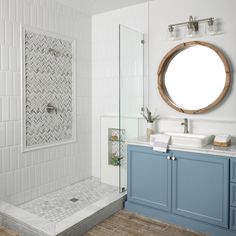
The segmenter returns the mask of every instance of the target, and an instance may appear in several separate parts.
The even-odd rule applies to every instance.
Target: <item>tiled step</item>
[[[0,236],[19,236],[18,233],[14,232],[11,230],[7,229],[4,227],[0,226]]]

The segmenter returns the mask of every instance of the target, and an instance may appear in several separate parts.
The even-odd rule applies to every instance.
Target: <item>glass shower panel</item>
[[[138,136],[138,118],[140,115],[141,108],[143,107],[143,80],[144,72],[143,74],[144,66],[144,37],[143,33],[141,33],[120,24],[119,38],[120,36],[120,79],[119,84],[120,88],[119,93],[120,91],[119,98],[120,98],[119,105],[119,125],[120,137],[124,137],[121,139],[119,139],[119,154],[120,158],[119,175],[119,187],[121,192],[125,191],[127,187],[127,146],[125,142],[128,139],[133,138]]]

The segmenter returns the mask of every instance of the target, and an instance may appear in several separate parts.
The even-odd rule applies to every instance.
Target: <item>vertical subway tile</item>
[[[16,96],[20,96],[21,94],[21,87],[20,74],[18,73],[13,73],[13,94]]]
[[[3,97],[2,98],[2,110],[5,112],[2,112],[2,121],[8,121],[9,119],[9,97],[5,96]]]
[[[16,192],[18,192],[18,194],[21,190],[21,174],[20,169],[19,169],[15,171],[15,178],[16,188]]]
[[[23,23],[23,7],[22,0],[18,1],[20,0],[17,0],[16,3],[16,21],[20,23]]]
[[[9,17],[10,21],[16,21],[16,0],[10,0],[9,3]]]
[[[21,70],[21,60],[23,60],[23,58],[21,56],[20,48],[17,48],[17,57],[16,61],[17,65],[17,72],[19,72],[20,74]]]
[[[13,146],[14,144],[14,123],[12,122],[7,122],[6,125],[6,146]]]
[[[6,95],[9,96],[13,95],[13,73],[11,72],[7,72],[6,75]]]
[[[19,163],[20,168],[24,168],[30,165],[31,165],[32,161],[32,153],[30,152],[26,152],[28,153],[21,153]]]
[[[17,119],[17,98],[16,96],[12,96],[9,98],[10,104],[10,109],[9,107],[10,111],[10,120],[12,121],[16,121]]]
[[[15,72],[17,71],[17,48],[15,47],[10,47],[9,50],[9,67],[10,71]]]
[[[43,7],[42,6],[38,6],[37,9],[37,25],[39,28],[43,28],[43,21],[44,23],[43,16]]]
[[[20,28],[21,30],[20,25],[21,24],[14,22],[13,25],[13,46],[17,48],[20,48],[21,44],[20,46],[21,40],[20,35],[21,37]]]
[[[35,168],[33,165],[31,168],[30,166],[29,172],[30,186],[31,188],[35,187]]]
[[[0,147],[5,147],[6,145],[6,127],[5,123],[0,123]]]
[[[5,44],[11,46],[9,45],[13,45],[13,23],[9,21],[5,21]]]
[[[8,196],[14,194],[15,192],[15,185],[14,172],[10,172],[8,173],[7,174],[7,187],[6,185],[7,189],[7,194]]]
[[[31,10],[30,6],[32,5],[30,4],[26,1],[24,3],[24,24],[29,25],[31,25],[31,13],[30,9]]]
[[[0,43],[2,46],[5,42],[5,24],[4,20],[0,18]]]
[[[21,111],[22,113],[21,108],[21,97],[17,96],[17,112],[16,110],[17,116],[17,120],[20,120],[21,118]]]
[[[37,6],[35,4],[31,4],[31,24],[33,25],[37,25]]]
[[[0,196],[1,198],[5,197],[6,193],[6,177],[5,173],[1,174],[0,175]]]
[[[18,151],[17,147],[14,147],[10,149],[10,171],[13,171],[17,169],[18,167]]]
[[[1,70],[6,71],[10,70],[9,69],[9,47],[5,45],[1,46]]]
[[[21,137],[21,129],[20,124],[22,123],[18,122],[14,122],[14,145],[20,145]]]
[[[1,3],[1,14],[3,19],[9,20],[9,2],[11,1],[7,0],[2,0]]]
[[[3,163],[3,170],[4,172],[8,172],[10,169],[10,150],[9,148],[5,148],[3,149],[2,150],[3,160],[2,165]]]
[[[6,77],[5,72],[0,72],[0,96],[5,95],[6,95]]]

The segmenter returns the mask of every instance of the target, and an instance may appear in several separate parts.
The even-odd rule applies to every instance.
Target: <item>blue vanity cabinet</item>
[[[128,201],[133,203],[166,211],[171,211],[171,163],[168,159],[170,153],[164,153],[155,152],[150,148],[146,147],[134,146],[128,145],[128,184],[129,188],[128,193]]]
[[[151,217],[196,230],[197,231],[208,233],[215,236],[236,236],[236,196],[236,185],[234,173],[231,173],[231,197],[229,196],[230,190],[230,169],[232,158],[208,154],[174,150],[167,153],[162,153],[154,151],[149,147],[128,145],[128,197],[125,205],[128,210]]]
[[[173,168],[172,179],[173,191],[172,195],[173,213],[201,221],[227,228],[228,224],[229,188],[229,159],[225,157],[214,156],[212,155],[183,152],[173,151],[173,155],[176,161],[172,161]]]

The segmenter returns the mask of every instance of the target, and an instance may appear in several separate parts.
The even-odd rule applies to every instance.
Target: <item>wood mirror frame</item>
[[[228,61],[220,49],[213,45],[212,44],[200,41],[191,41],[189,42],[181,43],[169,51],[164,57],[161,62],[159,66],[157,75],[158,89],[163,100],[170,106],[176,110],[183,113],[192,114],[196,114],[206,112],[213,108],[214,107],[221,102],[226,95],[230,87],[231,81],[230,65]],[[171,97],[168,92],[165,83],[165,75],[169,65],[172,59],[178,54],[184,50],[197,45],[201,46],[205,46],[215,51],[222,61],[224,65],[226,75],[225,84],[223,89],[221,93],[217,98],[215,101],[203,108],[195,110],[189,110],[181,108],[171,99]]]

